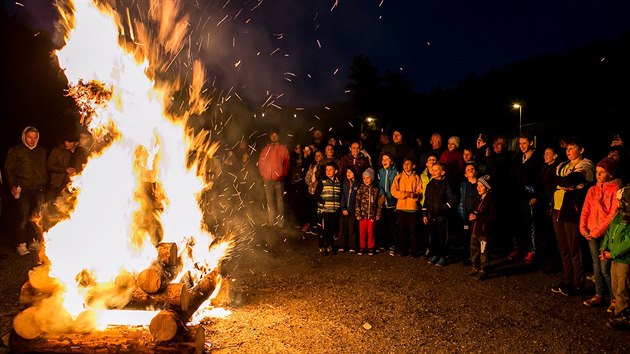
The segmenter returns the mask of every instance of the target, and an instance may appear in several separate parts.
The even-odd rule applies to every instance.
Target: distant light
[[[521,105],[517,103],[515,103],[514,105],[513,103],[513,108],[517,109],[522,107],[521,106]]]

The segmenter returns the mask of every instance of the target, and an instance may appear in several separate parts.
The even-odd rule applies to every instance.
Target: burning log
[[[178,332],[183,326],[178,314],[172,311],[168,310],[163,310],[158,313],[151,321],[149,325],[149,329],[151,334],[156,341],[167,341],[173,339]]]
[[[28,275],[29,281],[32,287],[43,293],[52,294],[60,285],[57,279],[51,278],[49,274],[50,270],[50,265],[43,265],[34,268],[29,271]]]
[[[156,247],[158,252],[157,257],[157,262],[167,266],[175,266],[178,262],[178,255],[177,257],[178,249],[176,243],[159,243]]]
[[[156,342],[146,327],[126,327],[110,327],[103,331],[87,333],[52,334],[44,334],[35,339],[29,340],[22,337],[15,332],[11,332],[9,338],[9,345],[11,352],[16,353],[119,353],[204,353],[205,335],[203,327],[197,326],[182,328],[171,341],[161,342]]]
[[[27,309],[19,313],[14,317],[13,322],[13,327],[16,333],[21,337],[25,339],[34,339],[40,336],[43,332],[43,331],[37,320],[37,311],[33,308],[27,308]]]
[[[185,284],[177,283],[172,283],[167,285],[163,291],[151,294],[146,292],[139,288],[135,288],[132,293],[130,302],[124,307],[128,309],[142,309],[142,310],[150,308],[171,309],[179,311],[185,311],[188,309],[190,300],[188,288]]]
[[[136,282],[137,286],[148,293],[155,293],[165,288],[176,276],[176,270],[174,266],[170,266],[166,267],[159,263],[156,263],[139,273]]]
[[[188,309],[181,314],[180,316],[183,321],[187,323],[198,309],[210,296],[214,291],[217,285],[218,269],[214,269],[214,270],[204,275],[190,291],[190,299]]]
[[[37,302],[49,297],[51,294],[46,293],[42,293],[42,292],[34,288],[28,280],[23,285],[20,291],[18,302],[23,305],[30,305]]]

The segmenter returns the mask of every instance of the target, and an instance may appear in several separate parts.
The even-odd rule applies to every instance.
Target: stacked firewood
[[[158,254],[154,263],[135,277],[127,273],[119,275],[113,285],[103,286],[94,283],[88,274],[80,274],[76,279],[91,290],[85,294],[85,304],[89,308],[74,319],[65,311],[56,295],[60,286],[59,282],[49,275],[50,266],[45,263],[29,271],[29,280],[22,286],[19,297],[19,303],[30,306],[15,316],[9,343],[14,352],[85,352],[106,351],[143,353],[151,352],[199,352],[203,350],[205,338],[203,328],[187,325],[192,316],[214,291],[219,275],[216,269],[204,275],[200,280],[193,284],[189,276],[184,276],[178,284],[172,282],[179,272],[179,262],[177,246],[173,243],[161,243],[157,245]],[[97,331],[86,325],[94,314],[94,310],[89,309],[91,302],[102,304],[99,294],[113,291],[126,295],[125,302],[104,303],[111,311],[126,310],[160,310],[150,321],[149,327],[109,327],[104,331]]]

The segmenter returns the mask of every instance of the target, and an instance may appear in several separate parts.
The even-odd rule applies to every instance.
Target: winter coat
[[[81,172],[84,164],[87,160],[87,152],[83,147],[79,146],[76,147],[74,153],[67,149],[61,144],[53,149],[47,160],[47,170],[50,176],[49,186],[52,188],[61,188],[68,184],[70,180],[67,172],[67,168],[74,168],[77,173]]]
[[[368,186],[364,184],[360,184],[356,195],[355,212],[356,217],[362,219],[369,219],[373,220],[377,218],[380,218],[382,210],[382,205],[378,203],[379,192],[379,188],[373,185]]]
[[[465,224],[469,224],[469,216],[474,210],[475,202],[479,199],[479,195],[476,187],[478,183],[470,183],[467,178],[466,180],[461,182],[460,192],[459,196],[460,200],[459,201],[457,210],[460,217],[461,217]]]
[[[553,206],[555,210],[559,210],[557,221],[576,223],[580,221],[581,210],[588,190],[588,186],[593,180],[593,163],[589,160],[584,158],[575,165],[569,168],[569,160],[559,164],[556,170],[558,188],[554,194]]]
[[[334,213],[339,212],[340,208],[341,192],[341,184],[336,176],[332,180],[326,176],[319,181],[315,191],[315,195],[318,203],[318,213]]]
[[[359,155],[360,156],[355,157],[351,154],[347,154],[340,159],[339,164],[339,175],[345,177],[347,168],[354,168],[355,178],[359,178],[362,174],[370,165],[369,160],[367,157]]]
[[[378,174],[378,181],[379,195],[384,196],[385,204],[385,208],[395,208],[397,201],[395,197],[391,193],[391,186],[395,177],[398,173],[398,170],[392,165],[387,169],[383,168],[379,169]]]
[[[439,158],[439,161],[444,164],[447,173],[447,177],[452,180],[455,179],[460,179],[464,171],[464,167],[463,152],[457,149],[453,150],[447,150],[443,151]]]
[[[418,204],[423,192],[423,188],[421,180],[419,176],[413,172],[409,174],[405,172],[401,172],[400,174],[396,175],[391,186],[391,190],[392,196],[397,199],[396,209],[406,211],[417,211],[420,209]],[[414,196],[409,198],[404,197],[405,192],[410,192],[414,193]]]
[[[618,202],[616,195],[617,191],[621,188],[621,179],[615,179],[613,180],[592,186],[588,191],[582,208],[580,220],[580,231],[582,235],[589,235],[597,239],[605,234],[611,221],[617,212]]]
[[[490,234],[492,225],[496,218],[495,209],[493,198],[491,193],[487,193],[483,199],[479,198],[475,203],[475,208],[473,213],[476,215],[476,219],[473,222],[472,230],[472,234],[476,235],[481,238],[487,241]]]
[[[450,187],[450,183],[446,177],[441,179],[432,179],[425,188],[425,202],[423,206],[423,216],[430,218],[446,217],[448,213],[452,210],[456,202],[456,198]]]
[[[278,144],[267,144],[261,151],[258,163],[259,175],[266,181],[283,181],[289,172],[290,164],[290,156],[286,146]]]
[[[357,191],[359,188],[360,183],[355,180],[357,179],[348,180],[350,179],[346,178],[342,182],[341,187],[341,191],[340,208],[342,212],[347,210],[350,215],[353,215],[355,211],[355,202]]]
[[[24,189],[44,189],[48,181],[48,178],[46,166],[47,154],[45,149],[39,146],[32,149],[23,144],[19,144],[9,149],[5,163],[5,176],[8,190],[14,187],[19,186]]]
[[[610,224],[609,228],[603,239],[600,249],[609,251],[613,262],[616,262],[630,264],[630,224],[623,221],[620,213],[617,213]]]

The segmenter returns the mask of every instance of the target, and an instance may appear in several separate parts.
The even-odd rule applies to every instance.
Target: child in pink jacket
[[[616,214],[618,207],[618,202],[615,195],[621,186],[621,179],[613,179],[615,174],[617,164],[615,160],[608,158],[603,158],[596,166],[596,185],[589,188],[581,213],[580,222],[580,232],[588,241],[590,253],[592,258],[596,293],[592,298],[582,302],[587,306],[597,306],[603,304],[604,291],[607,290],[611,298],[611,303],[610,307],[614,309],[614,299],[611,287],[610,261],[606,260],[600,260],[599,256],[601,243],[608,229],[610,223]]]

